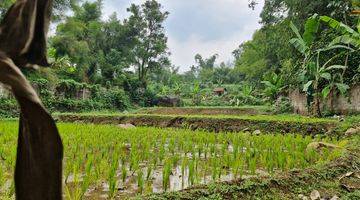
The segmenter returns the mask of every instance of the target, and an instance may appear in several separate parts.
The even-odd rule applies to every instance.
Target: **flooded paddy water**
[[[248,133],[213,133],[201,131],[181,130],[153,128],[143,128],[123,129],[113,125],[104,125],[60,123],[59,128],[62,136],[65,149],[64,166],[64,199],[123,199],[153,193],[161,193],[165,191],[179,191],[193,186],[215,182],[230,181],[240,178],[247,178],[255,176],[269,176],[277,172],[301,168],[334,159],[340,156],[342,152],[342,146],[346,145],[346,141],[339,141],[330,137],[316,138],[294,134],[284,135],[280,134],[252,135]],[[6,183],[12,176],[16,150],[17,128],[16,122],[4,121],[0,123],[0,153],[5,162],[1,162],[0,185],[1,190],[0,196],[11,196],[13,185]],[[306,149],[310,143],[319,141],[332,143],[340,148],[320,151]]]

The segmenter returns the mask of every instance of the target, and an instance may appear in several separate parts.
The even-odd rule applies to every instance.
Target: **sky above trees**
[[[170,14],[165,24],[167,34],[169,38],[168,44],[172,54],[171,57],[172,64],[180,67],[180,71],[187,71],[191,65],[195,64],[194,56],[199,53],[205,57],[215,54],[219,55],[218,61],[229,61],[233,60],[232,52],[238,45],[247,40],[249,40],[256,29],[260,28],[259,17],[263,5],[263,0],[259,1],[259,5],[256,6],[255,10],[251,10],[248,6],[248,0],[158,0],[168,12],[169,10]],[[126,9],[133,3],[140,4],[145,0],[104,0],[104,16],[108,16],[117,11],[118,18],[124,18],[128,16]]]

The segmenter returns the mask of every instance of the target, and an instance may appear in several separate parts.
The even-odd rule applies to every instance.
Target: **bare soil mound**
[[[142,109],[136,112],[138,114],[148,114],[169,115],[252,115],[269,114],[263,110],[265,109],[255,108],[257,107],[235,108],[210,108],[192,107],[194,108],[186,107],[173,107],[169,108],[165,107],[161,107],[157,108],[152,108]]]
[[[171,127],[176,128],[188,128],[192,130],[204,130],[214,132],[246,132],[244,131],[262,133],[296,133],[306,135],[314,135],[327,133],[335,128],[337,124],[329,122],[300,122],[292,121],[294,122],[279,121],[257,120],[234,118],[194,117],[188,116],[171,116],[149,115],[118,115],[120,116],[112,115],[100,115],[96,116],[88,115],[65,114],[57,116],[57,119],[63,122],[78,122],[83,123],[106,124],[131,124],[135,126],[147,126],[165,128]]]

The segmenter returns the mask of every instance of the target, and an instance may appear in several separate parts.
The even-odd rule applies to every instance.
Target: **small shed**
[[[218,87],[220,88],[216,88],[213,90],[214,94],[219,95],[217,96],[221,96],[225,94],[227,90],[225,89],[227,88]]]
[[[360,10],[353,10],[351,13],[351,15],[355,15],[354,16],[356,15],[359,16],[360,14]]]

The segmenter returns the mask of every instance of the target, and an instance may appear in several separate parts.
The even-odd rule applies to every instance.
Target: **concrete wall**
[[[294,110],[294,113],[303,115],[307,115],[308,113],[307,103],[306,96],[303,92],[302,94],[299,89],[296,89],[289,92],[289,98],[291,102],[291,104]]]
[[[333,98],[328,98],[324,101],[322,101],[321,109],[326,110],[330,110],[334,112],[339,114],[343,114],[360,113],[360,85],[356,85],[352,87],[351,88],[346,97],[340,96],[336,96]],[[306,96],[303,92],[301,92],[297,89],[289,92],[289,97],[295,113],[305,115],[309,114],[308,112]]]
[[[91,96],[91,92],[89,89],[85,88],[84,89],[80,89],[73,94],[72,95],[74,99],[81,100],[89,99]],[[11,92],[2,84],[0,82],[0,98],[11,98],[12,96]],[[37,85],[34,84],[32,85],[36,92],[39,94],[40,89],[39,88]],[[61,92],[63,93],[56,93],[55,95],[58,97],[63,97],[65,96],[65,92]],[[52,91],[54,90],[49,90]]]
[[[91,91],[89,89],[85,88],[75,91],[70,93],[71,94],[67,94],[66,95],[67,91],[63,91],[57,90],[55,89],[54,95],[57,97],[61,98],[65,98],[65,96],[69,96],[69,97],[74,99],[81,100],[90,99],[91,97]]]
[[[9,98],[11,95],[10,91],[7,89],[6,89],[4,85],[0,83],[0,98]]]
[[[85,88],[83,88],[76,92],[75,98],[79,100],[81,100],[90,99],[91,95],[91,91],[89,89]]]

